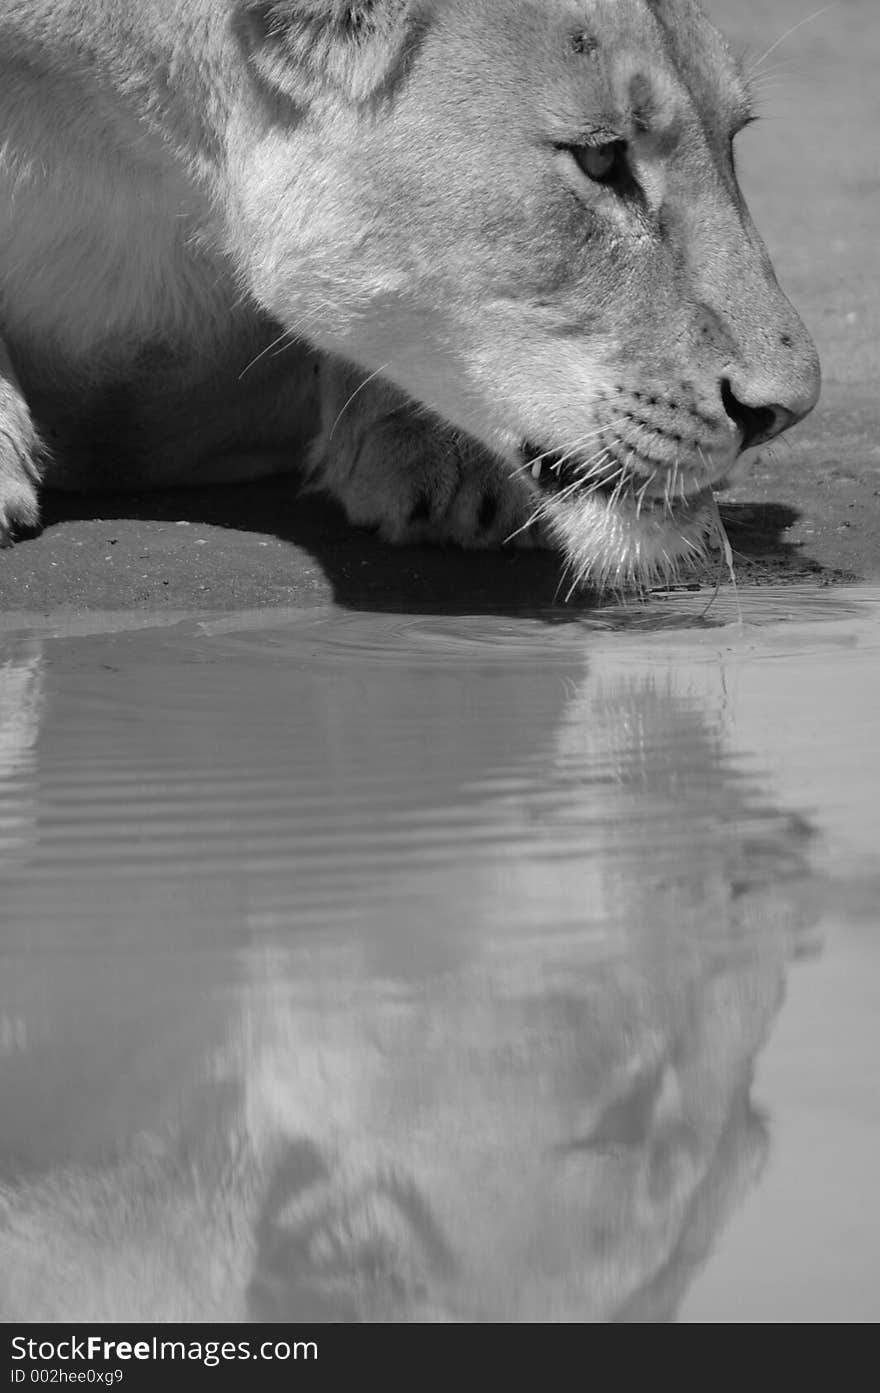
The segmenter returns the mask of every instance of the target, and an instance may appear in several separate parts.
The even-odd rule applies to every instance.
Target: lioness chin
[[[38,523],[37,486],[134,488],[241,478],[296,467],[311,436],[310,479],[340,500],[352,522],[374,526],[390,541],[451,541],[470,547],[540,539],[562,549],[576,582],[620,586],[667,574],[702,545],[712,493],[743,450],[772,438],[814,407],[820,383],[813,342],[778,286],[737,184],[731,142],[751,117],[746,77],[694,0],[97,0],[0,0],[0,540]]]

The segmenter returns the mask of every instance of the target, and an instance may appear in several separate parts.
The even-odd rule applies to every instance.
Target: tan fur
[[[517,531],[561,545],[578,579],[619,585],[669,568],[699,545],[706,528],[706,489],[727,475],[745,436],[722,402],[721,385],[745,408],[764,408],[763,439],[810,410],[819,391],[815,349],[776,283],[737,186],[729,147],[745,98],[730,54],[692,0],[362,0],[0,0],[0,540],[37,519],[36,475],[51,485],[129,487],[242,476],[296,465],[319,422],[312,472],[358,522],[378,526],[389,539],[498,543]],[[635,194],[590,182],[565,146],[625,141]],[[529,471],[535,453],[545,457],[542,486]]]

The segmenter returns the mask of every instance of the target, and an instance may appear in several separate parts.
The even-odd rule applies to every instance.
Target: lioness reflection
[[[753,1183],[767,1149],[766,1130],[750,1098],[753,1065],[780,1002],[786,968],[809,923],[804,825],[772,807],[732,769],[715,700],[645,667],[599,661],[566,693],[558,669],[533,661],[521,670],[454,656],[420,676],[380,661],[307,673],[278,666],[275,699],[336,752],[315,806],[341,783],[349,810],[360,788],[417,838],[420,789],[432,792],[431,828],[417,857],[402,848],[396,874],[319,932],[302,930],[294,904],[308,901],[314,875],[344,879],[360,844],[342,828],[342,859],[266,869],[259,808],[236,810],[240,865],[215,887],[216,936],[193,929],[196,952],[163,936],[157,875],[132,892],[126,954],[91,952],[50,965],[6,936],[0,1013],[27,1017],[21,1046],[0,1063],[4,1123],[0,1301],[6,1320],[612,1320],[669,1318],[732,1210]],[[179,750],[184,785],[212,790],[225,719],[207,714]],[[116,739],[134,792],[140,766],[131,742],[162,741],[161,722],[148,736],[123,719],[101,748],[109,765]],[[286,825],[296,855],[294,755],[274,746],[253,756],[292,780]],[[40,747],[47,767],[68,723],[51,705]],[[176,669],[181,689],[205,679],[197,664]],[[460,838],[444,856],[439,831],[452,824]],[[250,713],[278,735],[277,711]],[[311,787],[298,765],[301,800]],[[243,947],[232,927],[250,926]]]

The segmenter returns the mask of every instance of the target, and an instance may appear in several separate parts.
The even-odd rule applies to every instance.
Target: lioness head
[[[741,67],[693,0],[239,0],[239,32],[250,70],[260,137],[249,137],[235,184],[255,292],[279,319],[325,348],[386,375],[406,392],[531,476],[536,505],[579,575],[614,584],[664,571],[701,544],[710,495],[743,450],[773,438],[814,407],[820,386],[815,346],[777,283],[737,182],[732,142],[751,114]]]

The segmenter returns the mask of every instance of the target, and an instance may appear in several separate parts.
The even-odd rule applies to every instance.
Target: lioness
[[[37,486],[125,488],[243,478],[294,466],[316,424],[311,479],[338,499],[353,522],[377,527],[386,539],[484,545],[536,534],[562,549],[577,581],[622,585],[664,573],[701,546],[711,495],[742,450],[775,437],[813,407],[820,387],[816,349],[776,281],[737,184],[731,142],[751,117],[745,74],[693,0],[0,0],[0,538],[38,522]]]

